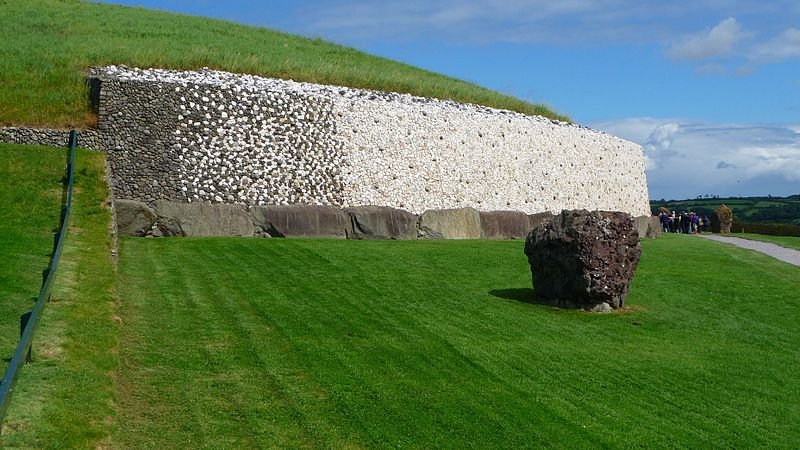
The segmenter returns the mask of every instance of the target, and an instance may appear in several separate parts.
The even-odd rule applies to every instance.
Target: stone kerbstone
[[[179,203],[161,200],[155,203],[155,211],[157,218],[156,224],[160,234],[167,236],[252,236],[255,230],[249,214],[243,206],[239,205],[195,203]]]
[[[149,232],[156,221],[156,215],[152,208],[141,202],[129,200],[118,199],[114,201],[114,209],[116,220],[117,232],[122,235],[139,236],[144,236]]]
[[[526,240],[525,251],[530,263],[535,293],[540,302],[562,307],[579,308],[595,311],[605,311],[622,307],[641,254],[638,234],[630,215],[620,212],[565,210],[551,222],[542,224],[531,230]]]
[[[647,238],[660,238],[661,228],[658,216],[646,215],[644,216],[638,216],[634,218],[635,225],[640,238],[640,239]]]
[[[387,239],[412,240],[417,238],[417,226],[418,216],[406,211],[389,207],[375,206],[358,206],[344,209],[349,214],[351,227],[348,231],[348,238],[355,239]]]
[[[482,232],[481,237],[485,239],[524,239],[531,228],[530,224],[530,220],[527,214],[517,211],[479,211]]]
[[[350,216],[342,210],[333,206],[311,205],[282,205],[280,206],[261,206],[251,208],[252,221],[261,234],[273,237],[306,237],[343,239],[347,238],[347,229],[350,224]]]
[[[461,208],[457,209],[426,210],[420,217],[419,224],[419,237],[423,239],[479,239],[481,236],[481,223],[480,216],[477,210],[473,208]]]
[[[657,216],[649,216],[649,222],[646,237],[649,238],[660,238],[662,231],[662,227],[660,222],[660,218]]]

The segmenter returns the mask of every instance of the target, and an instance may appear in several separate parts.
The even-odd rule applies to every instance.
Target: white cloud
[[[592,124],[597,128],[641,144],[648,162],[648,184],[652,198],[691,198],[701,194],[736,195],[788,195],[800,193],[800,125],[755,125],[696,123],[681,119],[628,118],[623,120]]]
[[[716,63],[706,63],[695,68],[695,72],[699,75],[724,75],[728,73],[727,69],[723,65]]]
[[[781,29],[795,22],[786,11],[796,7],[795,0],[772,0],[768,2],[704,0],[689,2],[665,2],[658,0],[608,0],[601,2],[594,0],[381,0],[330,0],[299,2],[291,20],[295,24],[291,28],[307,34],[322,34],[328,37],[349,42],[368,39],[410,40],[425,37],[457,40],[461,43],[469,41],[594,45],[614,43],[649,44],[663,44],[692,31],[688,26],[703,17],[728,18],[701,36],[692,36],[703,49],[675,49],[681,55],[725,50],[728,43],[738,38],[741,31],[734,17],[741,16],[766,29]]]
[[[792,58],[800,58],[800,29],[791,28],[786,30],[780,35],[767,42],[754,47],[751,55],[754,60],[761,62],[772,62]]]
[[[673,44],[668,51],[668,55],[673,58],[680,60],[700,60],[730,55],[737,44],[747,37],[747,33],[744,32],[735,18],[731,17],[723,20],[708,31],[700,34],[691,36]]]

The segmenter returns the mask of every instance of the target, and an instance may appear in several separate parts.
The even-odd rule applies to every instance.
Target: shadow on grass
[[[551,304],[537,299],[534,289],[530,288],[510,288],[508,289],[495,289],[488,292],[492,296],[503,299],[516,301],[529,304],[549,306],[554,306]]]

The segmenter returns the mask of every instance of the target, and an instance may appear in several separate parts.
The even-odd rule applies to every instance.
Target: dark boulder
[[[622,307],[641,254],[638,232],[630,215],[620,212],[575,210],[571,211],[565,210],[550,222],[546,222],[531,230],[526,240],[525,251],[530,263],[535,293],[540,302],[568,308],[581,308],[594,311],[603,311]]]
[[[281,206],[260,206],[251,208],[252,219],[259,235],[274,237],[307,237],[322,238],[345,239],[350,222],[348,214],[336,207],[319,205],[283,205]]]
[[[481,230],[481,237],[485,239],[524,239],[531,227],[529,218],[525,213],[516,211],[479,211]]]
[[[417,224],[418,216],[404,210],[379,206],[358,206],[344,209],[350,218],[350,226],[347,237],[351,239],[387,239],[410,240],[417,239]]]

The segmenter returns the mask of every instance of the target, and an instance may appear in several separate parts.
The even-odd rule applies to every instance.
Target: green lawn
[[[800,441],[800,389],[799,268],[747,250],[681,235],[643,241],[644,254],[624,311],[602,315],[556,309],[532,302],[529,272],[521,241],[343,241],[221,238],[123,239],[118,274],[113,271],[102,154],[79,152],[73,218],[53,298],[35,340],[34,364],[24,367],[0,440],[0,447],[58,448],[449,447],[689,447],[788,448]],[[4,222],[2,271],[4,352],[8,355],[16,341],[17,316],[36,293],[56,220],[64,155],[60,150],[2,145],[0,195],[10,200]]]
[[[786,236],[776,236],[747,233],[736,233],[731,236],[740,237],[746,239],[754,240],[772,243],[780,246],[797,250],[800,250],[800,237]]]
[[[113,441],[124,447],[363,447],[408,446],[418,448],[452,447],[588,446],[791,447],[799,441],[800,333],[796,325],[800,312],[800,269],[759,254],[710,242],[672,235],[644,242],[644,255],[625,312],[603,315],[561,310],[532,303],[528,269],[521,242],[378,242],[234,239],[125,239],[120,266],[123,327],[118,391],[119,417]]]
[[[70,225],[51,300],[44,312],[34,341],[33,352],[34,363],[23,367],[0,439],[1,448],[85,448],[102,447],[107,443],[115,420],[115,406],[113,402],[113,379],[117,370],[117,340],[119,333],[114,281],[115,277],[110,256],[109,212],[105,205],[108,191],[104,181],[104,156],[98,153],[79,151],[76,165],[75,194]],[[18,314],[31,308],[41,286],[41,272],[47,265],[52,247],[52,231],[57,228],[61,196],[61,182],[66,158],[65,149],[19,146],[0,144],[0,195],[6,215],[0,223],[1,274],[0,291],[3,305],[0,323],[3,372],[18,340]]]
[[[218,20],[174,14],[157,11],[72,0],[0,0],[0,78],[0,125],[17,124],[44,126],[91,126],[95,120],[89,109],[85,77],[88,67],[122,63],[129,66],[186,69],[209,67],[230,71],[305,81],[401,92],[473,103],[569,120],[544,106],[530,103],[462,81],[316,39],[310,39],[262,28],[251,27]]]
[[[3,218],[0,222],[0,248],[2,252],[0,259],[0,293],[3,320],[0,320],[0,355],[9,358],[18,342],[19,334],[19,316],[33,307],[42,283],[42,271],[47,268],[52,250],[54,233],[58,227],[66,152],[62,150],[39,147],[27,147],[0,143],[0,196],[2,200]],[[3,362],[0,366],[4,370],[7,363]]]

